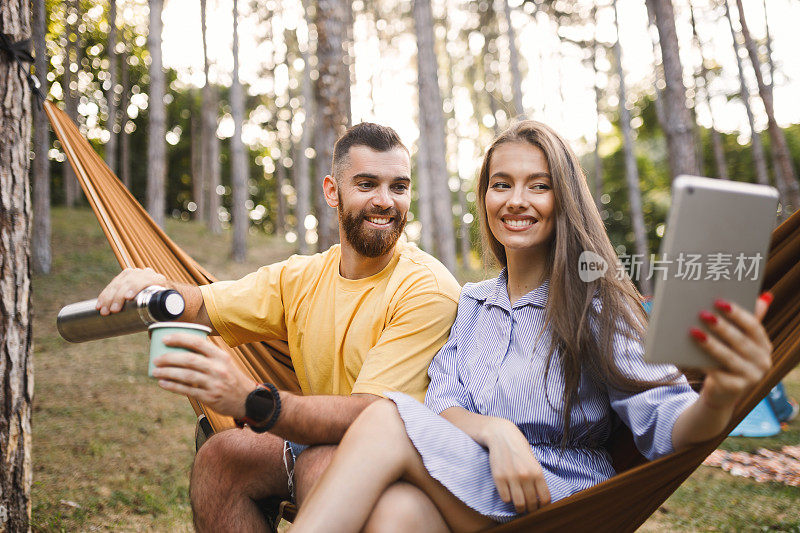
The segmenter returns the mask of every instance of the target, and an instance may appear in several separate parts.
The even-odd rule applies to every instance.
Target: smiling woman
[[[542,150],[528,143],[510,142],[498,147],[494,152],[489,169],[489,179],[485,192],[485,205],[486,219],[492,236],[504,244],[508,260],[527,262],[538,257],[546,257],[541,251],[549,247],[554,231],[554,206],[555,202],[547,158]],[[534,280],[535,285],[516,296],[520,296],[540,284],[542,280]],[[515,299],[512,295],[512,304]]]

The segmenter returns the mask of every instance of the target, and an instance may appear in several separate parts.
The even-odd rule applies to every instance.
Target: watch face
[[[271,391],[265,388],[259,387],[248,395],[246,402],[245,409],[246,417],[255,422],[262,422],[267,420],[271,415],[275,406],[275,402]]]

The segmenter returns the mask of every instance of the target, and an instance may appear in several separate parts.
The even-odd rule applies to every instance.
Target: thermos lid
[[[159,322],[172,321],[180,317],[185,309],[185,303],[183,297],[176,291],[172,289],[155,292],[148,303],[148,309],[153,317]]]

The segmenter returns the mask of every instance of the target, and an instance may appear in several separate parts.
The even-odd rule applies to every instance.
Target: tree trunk
[[[202,109],[197,109],[193,108],[190,120],[191,128],[191,164],[192,186],[192,195],[194,206],[193,216],[196,220],[200,218],[198,214],[200,200],[203,196],[202,183],[203,160],[204,156],[202,142],[203,119],[202,115],[203,113]]]
[[[33,268],[36,273],[47,274],[51,269],[51,228],[50,205],[50,169],[48,155],[50,145],[48,121],[43,109],[34,104],[33,109],[34,135],[33,186],[33,217],[32,250]],[[48,64],[45,38],[46,32],[46,12],[44,0],[33,0],[33,28],[35,55],[35,73],[41,85],[42,94],[48,95],[47,64]]]
[[[636,254],[642,259],[639,280],[635,280],[636,272],[631,273],[634,278],[634,282],[638,281],[641,292],[645,295],[652,295],[652,283],[649,270],[650,266],[648,241],[644,221],[639,176],[630,122],[631,120],[630,112],[627,107],[627,99],[624,70],[622,66],[622,52],[619,40],[619,31],[617,7],[617,1],[613,0],[617,38],[614,45],[619,81],[619,104],[620,124],[623,137],[623,143],[632,229],[633,229]]]
[[[201,125],[200,129],[201,137],[201,160],[200,173],[193,177],[200,183],[193,185],[193,190],[199,191],[200,195],[194,198],[197,208],[195,212],[195,219],[208,222],[207,205],[211,166],[212,137],[215,133],[215,111],[212,111],[212,101],[213,97],[209,77],[209,66],[207,40],[206,0],[200,0],[201,16],[201,32],[204,63],[204,85],[201,92]]]
[[[654,97],[654,106],[658,123],[662,130],[666,132],[665,123],[665,116],[663,98],[663,92],[660,85],[664,77],[663,74],[663,61],[661,56],[658,35],[658,31],[655,22],[655,13],[651,2],[646,0],[646,5],[648,13],[648,22],[651,28],[656,29],[655,33],[648,31],[651,38],[651,44],[653,49],[654,65],[654,70],[653,74],[655,94]]]
[[[740,83],[740,98],[744,104],[751,131],[751,140],[753,155],[753,161],[755,168],[757,182],[761,184],[769,184],[769,179],[764,150],[760,133],[756,130],[754,117],[750,103],[750,94],[745,79],[743,63],[738,51],[740,50],[729,9],[726,0],[725,5],[725,13],[730,26],[733,43],[734,53],[736,58]]]
[[[66,64],[63,80],[63,94],[65,111],[72,121],[79,125],[77,86],[77,73],[80,69],[80,35],[78,31],[79,22],[81,18],[80,4],[79,0],[72,0],[65,7],[67,16],[72,12],[77,13],[77,21],[73,24],[68,25],[67,30]],[[70,208],[74,207],[77,200],[79,187],[76,176],[69,162],[65,160],[62,164],[63,174],[63,189],[65,206]]]
[[[509,44],[510,60],[510,69],[512,77],[512,91],[515,114],[519,120],[525,118],[525,110],[523,105],[523,101],[521,84],[522,76],[520,70],[520,59],[515,36],[515,31],[513,27],[511,16],[511,9],[508,0],[501,0],[503,4],[505,19],[507,26],[507,36]]]
[[[126,129],[129,119],[127,108],[129,104],[130,85],[130,72],[128,60],[129,56],[127,44],[122,56],[121,67],[121,79],[122,91],[120,105],[121,110],[120,117],[120,149],[119,176],[126,188],[130,189],[131,185],[130,168],[130,134]]]
[[[2,319],[0,330],[0,369],[2,400],[0,407],[0,521],[0,531],[30,531],[32,470],[31,461],[31,406],[33,395],[33,378],[30,264],[30,240],[31,204],[29,174],[29,142],[31,130],[31,91],[17,64],[9,62],[9,54],[0,52],[0,101],[4,104],[0,117],[0,251],[2,266],[0,273],[0,315]],[[30,37],[30,3],[26,0],[6,0],[0,3],[0,32],[9,36],[13,43]]]
[[[786,139],[783,131],[778,124],[775,117],[772,92],[764,81],[756,44],[750,34],[745,17],[743,5],[741,0],[736,0],[744,40],[756,77],[759,93],[763,102],[768,121],[768,129],[774,154],[780,170],[778,175],[782,180],[782,187],[778,187],[784,192],[783,205],[783,213],[790,214],[800,207],[800,190]]]
[[[430,180],[430,195],[433,200],[433,218],[436,250],[438,259],[451,271],[455,271],[456,263],[455,239],[451,195],[448,183],[449,178],[446,165],[446,149],[442,99],[438,82],[438,65],[434,47],[433,17],[430,0],[414,0],[414,16],[417,40],[418,86],[420,137],[420,148],[425,147],[424,151],[427,174]]]
[[[767,55],[767,60],[770,77],[769,83],[767,86],[770,94],[774,96],[775,74],[775,67],[772,48],[772,41],[769,23],[769,19],[766,0],[762,0],[762,5],[764,12],[765,32]],[[771,160],[776,184],[781,184],[786,181],[781,174],[781,166],[775,150],[771,150]],[[785,210],[781,210],[781,218],[785,219],[787,214]],[[778,185],[779,191],[783,187]]]
[[[686,92],[683,80],[683,70],[680,62],[678,41],[676,31],[672,0],[646,0],[651,5],[658,31],[666,86],[664,92],[665,117],[664,128],[666,134],[670,168],[673,178],[681,174],[698,174],[699,170],[694,147],[693,125],[690,112],[686,105]]]
[[[320,177],[332,171],[331,166],[334,143],[350,124],[350,83],[349,60],[345,56],[346,38],[348,34],[347,23],[352,17],[347,13],[351,8],[349,0],[318,0],[316,7],[317,55],[319,75],[316,82],[317,96],[317,108],[315,141],[316,149],[316,172]],[[325,202],[321,186],[317,183],[317,198],[318,239],[320,251],[326,249],[338,241],[338,224],[336,214]]]
[[[595,41],[592,47],[592,61],[594,76],[593,81],[595,97],[596,119],[597,117],[595,145],[593,152],[593,160],[594,164],[593,175],[593,190],[595,202],[598,210],[602,210],[602,204],[601,200],[603,188],[603,176],[602,161],[599,148],[600,138],[601,105],[602,91],[598,83],[597,52],[598,45],[595,33]],[[593,16],[595,11],[593,9]]]
[[[162,57],[161,44],[163,0],[149,0],[150,13],[149,20],[148,48],[151,58],[151,63],[149,67],[148,130],[148,175],[146,192],[148,213],[160,227],[164,228],[166,203],[165,199],[166,187],[166,108],[164,103],[165,87],[165,78],[162,66]]]
[[[203,175],[202,179],[203,187],[202,210],[201,214],[205,220],[209,231],[213,234],[221,234],[221,227],[219,216],[219,212],[221,204],[217,189],[220,185],[221,177],[219,139],[217,135],[218,97],[217,89],[211,85],[209,74],[210,67],[207,50],[207,31],[206,0],[201,0],[201,12],[202,34],[204,54],[204,65],[205,83],[202,94],[203,106]]]
[[[276,209],[275,233],[280,237],[284,237],[286,233],[286,221],[287,215],[286,198],[283,192],[287,179],[288,171],[284,164],[283,160],[286,156],[283,151],[283,147],[281,147],[281,157],[275,161],[275,171]]]
[[[497,38],[496,15],[492,1],[485,2],[485,10],[481,11],[480,18],[480,30],[484,36],[484,42],[480,58],[482,69],[485,92],[488,99],[489,108],[493,119],[493,129],[495,136],[499,134],[500,130],[500,125],[498,124],[497,107],[493,94],[496,84],[496,79],[491,68],[491,59],[492,55],[490,51],[491,45]]]
[[[728,169],[721,135],[715,126],[714,116],[709,89],[711,80],[710,73],[705,62],[705,55],[702,42],[697,31],[696,23],[693,6],[689,2],[690,16],[694,40],[700,54],[701,62],[701,73],[700,77],[703,81],[703,87],[702,91],[698,88],[696,98],[700,98],[700,93],[702,93],[711,118],[711,128],[710,132],[712,144],[712,148],[718,177],[725,180],[729,179]]]
[[[108,121],[107,119],[107,128],[110,135],[108,141],[105,146],[105,161],[112,172],[117,173],[117,151],[118,127],[117,84],[117,77],[118,55],[116,48],[117,44],[116,7],[116,0],[109,0],[109,10],[108,21],[109,27],[108,42],[109,76],[108,80],[109,84],[106,94]]]
[[[467,272],[470,268],[471,244],[470,234],[471,213],[468,217],[469,209],[464,190],[464,182],[461,178],[460,169],[456,170],[456,176],[458,183],[457,196],[458,208],[457,227],[458,247],[462,268]],[[445,82],[445,94],[454,94],[455,83],[454,78],[454,59],[449,55],[445,55],[446,66],[444,70],[446,75]],[[458,155],[462,137],[456,129],[451,138],[455,140],[455,150]],[[449,35],[451,29],[448,24],[448,20],[445,16],[441,21],[445,29],[445,35]],[[455,108],[445,115],[445,120],[455,119]],[[449,1],[445,7],[448,11],[457,8]],[[469,68],[467,72],[474,75],[474,68]],[[449,44],[446,38],[445,45],[445,51]],[[481,116],[475,107],[476,117]]]
[[[301,83],[302,106],[305,116],[302,132],[295,159],[296,163],[295,169],[295,185],[297,198],[296,209],[298,248],[299,253],[304,254],[311,253],[312,248],[307,238],[306,220],[311,213],[312,178],[309,153],[314,129],[315,103],[313,84],[311,73],[309,42],[305,48],[301,48],[301,55],[304,67]]]
[[[216,87],[211,87],[211,99],[208,106],[206,120],[209,145],[207,169],[210,169],[206,175],[207,181],[206,211],[208,230],[213,234],[220,234],[222,230],[220,220],[221,198],[221,174],[220,155],[221,151],[220,140],[217,134],[218,124],[219,97]]]
[[[231,140],[231,168],[233,235],[233,242],[232,257],[237,262],[243,262],[246,258],[246,238],[249,226],[248,212],[245,203],[248,197],[248,190],[247,161],[244,145],[242,141],[242,127],[244,118],[245,108],[243,89],[239,77],[238,9],[238,0],[233,0],[233,79],[230,92],[232,118],[234,122],[234,134]]]

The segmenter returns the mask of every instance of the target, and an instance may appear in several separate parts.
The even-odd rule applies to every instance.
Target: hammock
[[[606,481],[535,512],[493,529],[496,533],[535,530],[542,531],[588,529],[595,531],[634,531],[659,507],[775,385],[800,362],[800,210],[774,231],[763,286],[776,297],[764,322],[774,346],[772,368],[758,386],[742,399],[728,427],[718,438],[652,462],[646,462],[636,451],[629,431],[624,426],[613,435],[610,447],[618,475]],[[153,222],[144,209],[113,174],[82,136],[67,115],[50,102],[45,102],[45,110],[121,267],[150,267],[177,281],[200,284],[211,283],[215,279],[183,251]],[[242,368],[258,382],[269,381],[284,390],[298,392],[299,388],[285,342],[270,342],[246,345],[231,349],[217,337],[211,337],[218,346],[231,352]],[[190,399],[196,414],[206,416],[215,432],[234,427],[232,419],[218,414]]]

